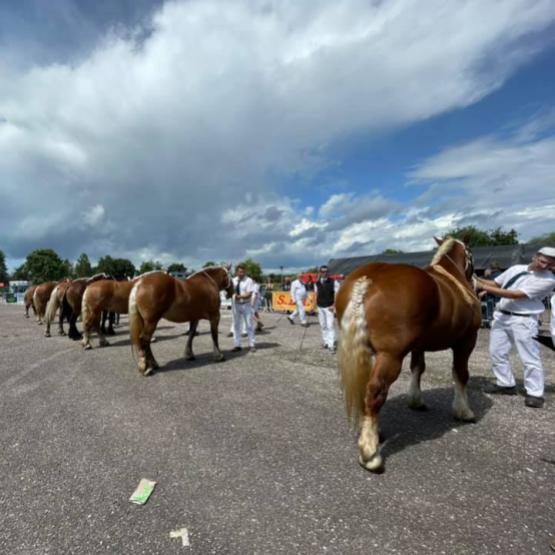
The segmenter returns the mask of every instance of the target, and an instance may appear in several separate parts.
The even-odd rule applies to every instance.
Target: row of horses
[[[36,314],[39,324],[45,323],[45,337],[51,337],[50,326],[59,312],[58,332],[64,336],[63,322],[67,319],[69,326],[68,336],[75,340],[81,339],[84,349],[92,349],[91,335],[97,332],[100,346],[109,345],[105,334],[113,334],[113,320],[111,314],[129,314],[129,325],[132,349],[140,372],[146,376],[159,367],[150,346],[159,321],[163,318],[173,322],[190,322],[190,330],[185,355],[188,360],[194,360],[192,345],[200,319],[209,319],[215,358],[219,361],[224,359],[218,340],[218,328],[220,317],[220,291],[224,289],[229,297],[233,294],[232,279],[226,267],[210,267],[195,273],[186,280],[182,280],[160,271],[149,272],[131,280],[117,281],[104,274],[98,274],[90,278],[50,282],[30,287],[24,295],[25,314],[28,318],[31,306]],[[80,315],[82,320],[83,334],[78,331],[76,322]],[[109,327],[105,330],[105,324],[108,319]]]
[[[424,351],[452,350],[454,389],[453,415],[464,422],[476,420],[467,399],[468,360],[475,346],[481,318],[480,304],[472,286],[473,264],[471,253],[461,241],[449,237],[445,241],[437,239],[439,247],[428,267],[421,269],[409,265],[374,263],[359,267],[345,279],[336,297],[336,311],[340,332],[338,362],[348,415],[359,424],[359,463],[369,471],[382,472],[383,464],[379,443],[379,412],[385,401],[391,384],[398,378],[404,357],[411,353],[411,379],[408,398],[410,408],[418,410],[424,409],[419,382],[425,369]],[[39,285],[32,294],[32,301],[39,319],[44,318],[48,326],[59,306],[62,314],[71,307],[70,336],[76,332],[71,327],[81,313],[83,324],[83,347],[91,348],[90,334],[97,331],[101,345],[107,344],[101,325],[101,312],[128,313],[131,343],[139,371],[146,376],[159,366],[151,350],[151,342],[158,323],[162,317],[173,322],[191,322],[185,354],[187,359],[194,359],[192,344],[199,319],[209,320],[215,359],[219,361],[224,358],[218,344],[218,326],[220,318],[220,290],[233,295],[232,279],[227,268],[214,267],[201,270],[184,281],[162,272],[150,272],[127,282],[119,282],[95,275],[92,279]],[[26,312],[30,297],[26,296]]]

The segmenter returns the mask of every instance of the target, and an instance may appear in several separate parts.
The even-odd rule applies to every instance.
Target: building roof
[[[472,252],[474,260],[475,270],[481,272],[495,263],[503,270],[515,264],[529,262],[538,249],[545,245],[528,243],[526,244],[495,246],[473,247]],[[407,264],[423,268],[431,263],[435,250],[408,253],[381,254],[346,258],[329,259],[328,266],[330,273],[346,275],[361,266],[373,262],[382,262],[398,264]]]

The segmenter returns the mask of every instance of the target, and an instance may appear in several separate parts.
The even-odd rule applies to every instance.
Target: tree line
[[[0,282],[6,283],[9,279],[14,280],[28,280],[36,283],[67,278],[87,277],[99,273],[105,273],[112,276],[116,279],[127,279],[146,272],[163,269],[171,273],[194,273],[193,269],[189,270],[185,265],[179,262],[175,262],[164,268],[160,262],[152,260],[142,262],[138,269],[128,258],[114,258],[109,255],[101,257],[96,265],[92,265],[87,254],[83,252],[72,265],[68,259],[62,259],[53,249],[37,249],[30,253],[23,264],[10,276],[7,271],[4,252],[0,249]],[[500,227],[489,230],[483,230],[471,225],[452,229],[447,234],[462,240],[470,247],[510,245],[515,245],[519,243],[517,230],[503,231]],[[242,262],[246,267],[247,275],[260,282],[265,276],[274,281],[279,274],[264,275],[260,264],[252,259],[248,258]],[[529,242],[555,246],[555,231],[533,238]],[[227,264],[222,262],[207,261],[202,267]],[[391,254],[404,252],[396,249],[387,249],[384,253]]]
[[[125,280],[150,271],[163,270],[168,272],[186,275],[194,273],[194,269],[188,269],[182,262],[174,262],[165,267],[158,261],[152,260],[144,261],[138,268],[127,258],[114,258],[109,255],[104,256],[99,259],[96,265],[92,265],[87,254],[82,252],[73,265],[68,259],[62,259],[54,249],[36,249],[27,256],[25,262],[9,275],[6,266],[4,253],[0,249],[0,282],[6,283],[10,280],[28,280],[35,284],[67,278],[73,279],[83,277],[89,277],[95,274],[104,273],[120,280]],[[261,265],[250,258],[242,262],[247,268],[248,274],[255,279],[261,280],[262,276]],[[225,262],[218,263],[208,260],[201,268],[218,265],[225,265]]]

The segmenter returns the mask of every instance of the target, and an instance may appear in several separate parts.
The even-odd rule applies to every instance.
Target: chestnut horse
[[[35,311],[37,315],[37,321],[39,325],[42,325],[44,316],[46,312],[46,308],[51,294],[53,290],[59,282],[52,281],[37,285],[33,293],[33,306]]]
[[[185,354],[187,360],[194,360],[192,345],[199,319],[209,319],[214,353],[216,361],[225,360],[218,344],[218,328],[220,317],[220,290],[225,290],[230,297],[233,293],[233,282],[226,267],[210,267],[197,272],[184,281],[162,272],[151,272],[140,276],[132,289],[129,300],[129,321],[132,353],[138,352],[138,369],[145,376],[155,369],[159,367],[152,353],[150,345],[153,334],[160,319],[164,318],[173,322],[190,322],[190,327]]]
[[[98,332],[100,346],[105,346],[109,344],[105,337],[101,324],[102,311],[127,314],[130,292],[138,278],[134,280],[130,281],[98,280],[87,287],[83,296],[81,310],[83,326],[83,347],[86,349],[92,349],[92,345],[90,340],[90,336],[93,331]]]
[[[359,463],[367,469],[376,472],[383,472],[383,462],[380,454],[378,416],[392,383],[398,378],[404,357],[411,352],[411,382],[408,397],[410,407],[414,409],[425,408],[421,399],[420,378],[425,369],[424,352],[451,349],[453,353],[454,400],[453,413],[455,418],[465,421],[474,421],[475,417],[469,406],[466,391],[468,377],[468,359],[474,348],[481,321],[480,303],[472,287],[473,262],[471,253],[461,241],[451,238],[442,241],[436,238],[439,247],[429,266],[423,269],[401,264],[372,263],[359,268],[347,276],[339,291],[336,300],[337,316],[341,333],[338,356],[338,362],[349,417],[354,416],[360,425],[359,446]]]
[[[80,340],[82,337],[76,326],[76,322],[81,313],[81,308],[83,295],[88,285],[101,279],[107,279],[110,277],[103,273],[102,272],[101,274],[97,274],[90,278],[80,278],[73,281],[70,284],[67,288],[63,297],[63,310],[68,313],[69,327],[68,336],[74,340]]]
[[[67,288],[71,285],[71,280],[66,280],[57,284],[52,291],[46,308],[45,319],[46,328],[45,331],[45,337],[51,337],[50,329],[51,323],[54,319],[59,308],[58,334],[64,336],[65,332],[63,328],[63,321],[64,317],[69,318],[67,313],[63,309],[63,298]]]
[[[35,290],[37,286],[30,286],[25,292],[24,297],[25,317],[29,319],[29,308],[33,307],[32,308],[35,315],[36,316],[37,314],[35,308],[33,304],[33,295]]]

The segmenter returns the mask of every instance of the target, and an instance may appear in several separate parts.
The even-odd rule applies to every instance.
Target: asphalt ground
[[[540,410],[525,407],[523,398],[484,395],[481,388],[491,379],[487,352],[488,330],[481,330],[478,346],[471,359],[470,403],[479,418],[476,424],[459,424],[451,418],[450,353],[429,354],[423,384],[427,412],[413,412],[406,407],[407,369],[395,384],[381,413],[386,471],[381,475],[370,474],[357,464],[356,437],[346,420],[334,356],[322,349],[319,328],[314,317],[306,330],[275,314],[264,314],[266,332],[258,336],[257,353],[230,353],[229,311],[223,313],[220,338],[228,360],[214,364],[207,323],[203,322],[194,346],[197,361],[183,360],[186,326],[161,321],[153,351],[163,368],[146,379],[137,372],[131,353],[124,318],[111,346],[86,352],[66,337],[43,338],[44,328],[24,318],[22,306],[0,305],[0,477],[0,554],[139,554],[424,553],[429,554],[550,553],[549,540],[555,533],[555,353],[542,350],[547,382],[546,407]],[[144,507],[127,501],[142,477],[158,482]],[[169,533],[182,528],[188,528],[189,547]],[[522,375],[520,362],[514,360],[518,377]]]

